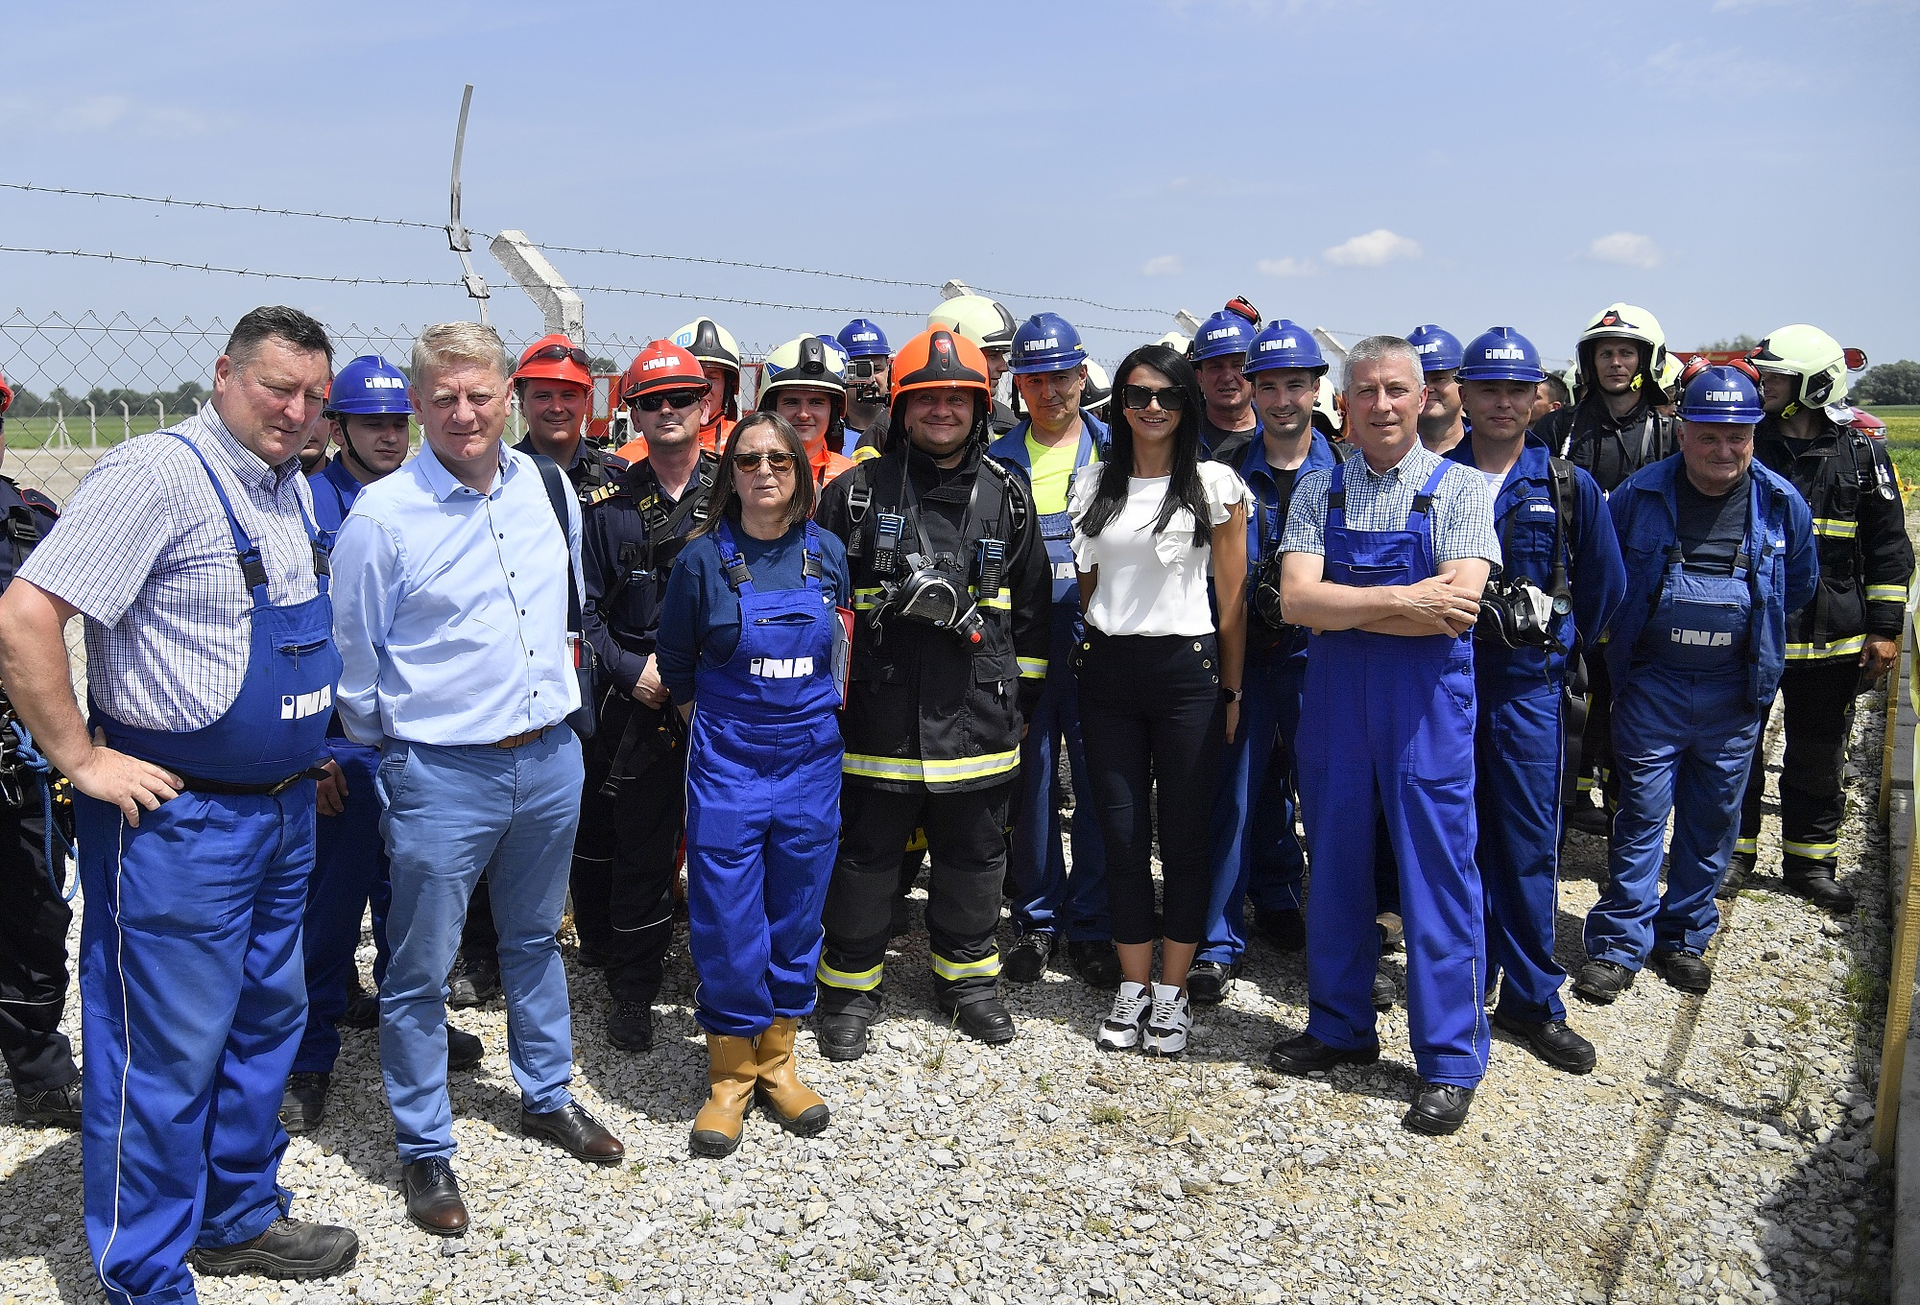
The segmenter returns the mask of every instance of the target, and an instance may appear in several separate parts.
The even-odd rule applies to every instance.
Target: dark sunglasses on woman
[[[1178,387],[1155,389],[1129,383],[1121,388],[1121,397],[1124,407],[1135,410],[1144,410],[1157,401],[1162,410],[1168,412],[1181,412],[1186,406],[1186,392]]]
[[[732,455],[733,462],[738,469],[751,473],[757,471],[764,460],[769,471],[777,475],[786,474],[792,470],[795,462],[794,455],[785,451],[739,453]]]

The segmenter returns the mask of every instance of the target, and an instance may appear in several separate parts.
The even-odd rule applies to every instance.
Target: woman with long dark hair
[[[815,1135],[829,1124],[829,1108],[793,1071],[797,1021],[813,1010],[824,904],[838,840],[842,745],[836,713],[842,701],[834,667],[846,634],[837,609],[849,603],[848,569],[841,541],[811,523],[816,491],[804,443],[784,418],[764,411],[742,419],[732,433],[708,518],[682,549],[668,583],[655,653],[662,679],[689,725],[686,830],[690,954],[698,977],[696,1016],[708,1039],[710,1096],[694,1123],[689,1145],[696,1155],[725,1156],[738,1145],[745,1111],[755,1098],[785,1129]]]
[[[1206,922],[1210,890],[1208,835],[1214,780],[1223,748],[1237,726],[1244,649],[1247,489],[1229,466],[1200,459],[1201,394],[1191,364],[1164,344],[1136,348],[1115,373],[1110,455],[1077,473],[1068,500],[1086,633],[1077,652],[1083,737],[1104,836],[1113,933],[1125,977],[1096,1042],[1107,1051],[1141,1046],[1148,1054],[1176,1055],[1185,1050],[1191,1018],[1185,980]],[[1155,901],[1148,856],[1157,823],[1164,885],[1161,984],[1151,981]],[[1150,817],[1148,796],[1157,782],[1157,801]]]

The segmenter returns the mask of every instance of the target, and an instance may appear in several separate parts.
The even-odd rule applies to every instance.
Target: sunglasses
[[[528,355],[524,362],[571,360],[583,368],[591,370],[591,361],[589,355],[582,349],[559,345],[550,345],[542,348]]]
[[[764,460],[769,471],[777,475],[785,474],[793,470],[795,462],[794,454],[786,451],[771,451],[769,452],[751,452],[732,454],[732,460],[737,469],[751,473],[757,471]]]
[[[1121,399],[1125,408],[1142,411],[1157,402],[1162,410],[1170,413],[1183,411],[1186,405],[1187,396],[1185,391],[1178,387],[1155,389],[1143,386],[1128,384],[1121,388]]]
[[[678,389],[668,391],[645,394],[629,398],[629,403],[645,413],[659,412],[663,405],[669,405],[677,410],[692,407],[703,399],[708,391],[691,389]]]

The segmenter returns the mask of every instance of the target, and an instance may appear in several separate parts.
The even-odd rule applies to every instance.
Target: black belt
[[[238,783],[181,775],[181,790],[209,795],[246,796],[276,796],[304,780],[318,780],[326,777],[328,773],[323,767],[312,767],[271,783],[252,784]]]

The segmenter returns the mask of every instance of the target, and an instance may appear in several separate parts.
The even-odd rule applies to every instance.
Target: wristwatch
[[[1241,702],[1244,696],[1243,689],[1230,687],[1222,685],[1220,689],[1221,696],[1228,704],[1235,704]]]

